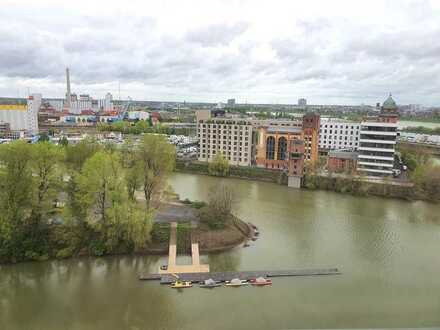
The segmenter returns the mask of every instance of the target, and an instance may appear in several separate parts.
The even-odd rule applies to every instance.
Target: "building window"
[[[278,160],[285,160],[286,156],[287,146],[287,141],[285,137],[280,137],[278,141],[278,151],[277,156]]]
[[[275,138],[271,136],[269,136],[266,141],[266,159],[270,159],[272,160],[274,159],[275,149]]]

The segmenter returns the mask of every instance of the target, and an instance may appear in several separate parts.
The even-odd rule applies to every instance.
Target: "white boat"
[[[200,282],[199,287],[204,288],[212,288],[222,286],[220,285],[222,284],[218,283],[212,279],[210,279]]]
[[[237,278],[235,278],[230,281],[226,281],[225,284],[225,286],[233,287],[237,287],[250,284],[245,280],[241,280]]]

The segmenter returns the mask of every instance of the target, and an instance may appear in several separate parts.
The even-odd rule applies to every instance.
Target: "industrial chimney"
[[[66,67],[66,81],[67,85],[66,100],[66,106],[70,111],[71,105],[71,97],[70,80],[70,76],[69,69],[70,68]]]

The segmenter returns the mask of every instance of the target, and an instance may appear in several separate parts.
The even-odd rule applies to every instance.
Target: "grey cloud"
[[[248,24],[244,22],[234,24],[226,25],[218,24],[200,28],[190,31],[186,34],[186,39],[190,42],[198,43],[204,46],[215,46],[226,45],[233,41],[237,37],[245,32],[248,28]]]
[[[362,100],[382,101],[374,98],[390,92],[440,103],[438,92],[440,88],[440,64],[436,64],[440,56],[440,25],[432,16],[426,6],[419,6],[416,13],[405,19],[409,25],[374,25],[346,20],[332,20],[321,18],[292,22],[283,38],[274,35],[271,40],[260,40],[257,35],[252,37],[252,27],[251,23],[219,24],[204,26],[189,31],[183,36],[162,31],[154,18],[69,16],[63,24],[59,18],[53,23],[42,18],[16,16],[14,22],[4,14],[0,14],[0,76],[23,81],[27,79],[49,79],[55,83],[64,83],[64,66],[70,66],[73,83],[91,87],[119,81],[124,84],[137,84],[150,87],[149,92],[160,88],[164,94],[177,95],[186,93],[190,95],[248,95],[265,96],[288,91],[284,98],[296,98],[295,91],[302,90],[304,96],[310,95],[327,99]],[[273,49],[275,57],[262,60],[252,55],[262,46]],[[426,15],[422,22],[420,16]]]

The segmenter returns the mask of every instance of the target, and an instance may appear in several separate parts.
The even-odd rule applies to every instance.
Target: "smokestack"
[[[70,76],[69,69],[70,68],[66,67],[66,81],[67,85],[66,102],[66,106],[69,110],[71,107],[71,97],[70,80]]]

